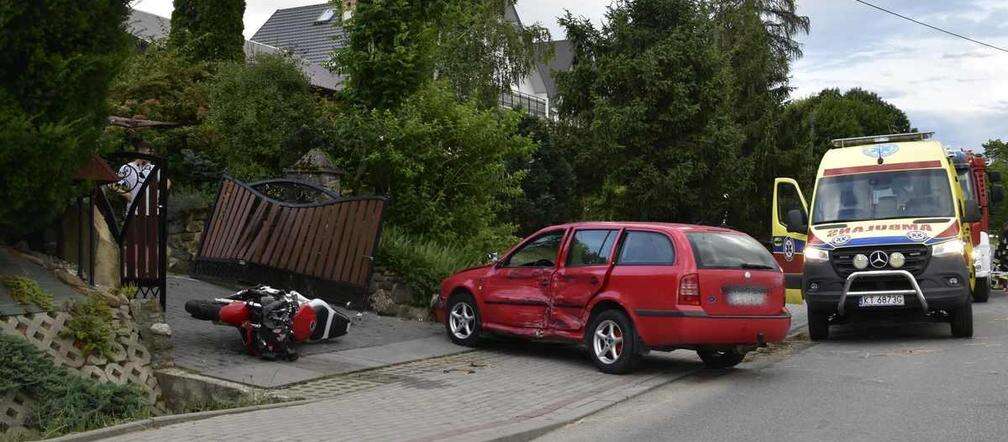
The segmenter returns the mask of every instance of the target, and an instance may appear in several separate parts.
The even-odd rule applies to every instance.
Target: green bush
[[[49,438],[72,432],[86,431],[127,421],[149,417],[150,409],[142,392],[135,386],[102,383],[68,373],[66,369],[57,366],[34,347],[21,338],[9,335],[0,335],[0,395],[18,391],[34,400],[28,420],[29,427],[39,431],[42,437]]]
[[[442,280],[458,270],[480,264],[489,250],[481,250],[456,244],[442,245],[437,242],[414,235],[394,226],[384,226],[377,257],[377,264],[389,268],[405,280],[406,284],[414,291],[415,297],[414,301],[417,305],[426,306],[432,294],[438,292]]]
[[[310,89],[308,79],[292,59],[275,55],[259,55],[250,66],[245,63],[229,63],[220,65],[216,76],[208,86],[209,107],[204,126],[210,147],[207,152],[212,160],[226,166],[228,173],[245,180],[279,177],[285,167],[290,167],[308,150],[316,146],[310,144],[316,137],[312,136],[318,122],[318,104]]]
[[[413,235],[425,237],[442,244],[471,244],[475,247],[492,249],[510,241],[515,226],[503,220],[508,201],[521,193],[520,183],[525,172],[509,169],[509,162],[526,162],[535,148],[533,141],[516,133],[519,116],[516,112],[479,108],[473,103],[459,103],[452,92],[441,83],[432,83],[404,101],[401,107],[393,111],[359,111],[355,109],[337,109],[329,113],[335,133],[329,137],[337,142],[333,156],[348,173],[345,179],[345,185],[359,193],[372,193],[392,196],[387,215],[391,223]]]
[[[0,276],[0,283],[3,283],[10,291],[11,298],[22,304],[33,304],[45,311],[53,311],[53,296],[41,288],[35,280],[22,276]]]
[[[60,333],[61,337],[73,339],[81,343],[85,357],[96,351],[107,357],[113,354],[113,344],[117,331],[114,327],[115,317],[112,310],[104,300],[96,296],[89,296],[86,300],[75,302],[70,311],[70,319]]]

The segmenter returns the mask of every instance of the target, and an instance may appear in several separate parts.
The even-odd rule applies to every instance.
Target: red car
[[[582,342],[600,371],[621,374],[632,369],[640,355],[650,350],[693,349],[707,366],[721,368],[736,366],[756,346],[784,340],[792,319],[785,305],[784,275],[768,250],[748,235],[728,229],[704,226],[654,223],[586,222],[546,227],[523,241],[492,264],[464,270],[444,280],[435,303],[438,320],[445,323],[449,338],[458,345],[473,346],[482,334],[491,332],[540,339]]]

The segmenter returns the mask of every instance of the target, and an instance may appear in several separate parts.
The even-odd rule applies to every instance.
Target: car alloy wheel
[[[623,332],[615,321],[607,319],[599,323],[596,328],[593,339],[593,345],[595,354],[598,360],[606,364],[612,364],[618,361],[623,351]]]
[[[464,340],[470,337],[473,333],[475,329],[475,314],[472,306],[465,302],[458,302],[453,307],[450,313],[449,324],[453,335],[460,340]]]

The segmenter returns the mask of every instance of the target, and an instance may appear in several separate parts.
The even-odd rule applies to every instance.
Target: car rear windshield
[[[699,268],[734,268],[775,270],[779,268],[769,251],[754,239],[744,234],[728,232],[692,232],[687,234],[690,243]]]

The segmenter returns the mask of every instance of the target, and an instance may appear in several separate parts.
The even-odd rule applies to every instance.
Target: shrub
[[[75,302],[70,311],[70,319],[60,333],[61,337],[73,339],[81,343],[85,358],[95,351],[105,356],[110,356],[113,352],[113,344],[117,330],[114,327],[115,316],[106,302],[97,296],[89,296],[86,300]]]
[[[71,374],[64,368],[55,366],[52,361],[23,339],[9,335],[0,335],[0,396],[12,392],[19,392],[35,400],[30,410],[28,425],[40,432],[42,437],[49,438],[72,432],[85,431],[126,421],[149,417],[150,410],[142,392],[136,386],[102,383]]]
[[[485,260],[485,254],[490,250],[482,250],[457,244],[442,245],[435,241],[411,234],[394,226],[385,226],[382,231],[382,235],[377,257],[377,263],[392,270],[405,280],[406,284],[414,291],[416,305],[426,306],[431,294],[438,292],[442,280],[458,270],[476,265]]]
[[[11,298],[22,304],[33,304],[45,311],[53,311],[53,296],[41,288],[35,280],[22,276],[0,276],[0,280],[10,291]]]

